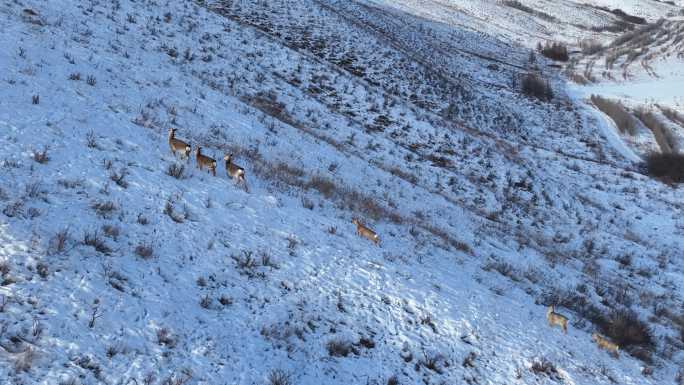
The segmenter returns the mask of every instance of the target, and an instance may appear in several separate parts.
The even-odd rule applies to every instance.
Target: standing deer
[[[170,128],[168,132],[168,140],[171,151],[175,157],[177,151],[181,153],[181,159],[185,158],[188,162],[191,151],[191,148],[189,144],[179,139],[175,138],[175,132],[178,130],[175,128]]]
[[[352,219],[352,223],[356,225],[357,227],[357,234],[366,238],[373,242],[377,245],[379,245],[380,240],[378,235],[374,231],[360,223],[361,222],[357,219]]]
[[[564,334],[567,334],[567,325],[568,321],[567,317],[555,312],[554,306],[549,306],[546,313],[548,322],[550,326],[558,325],[563,330]]]
[[[233,154],[224,154],[224,158],[226,170],[228,177],[235,179],[238,183],[242,183],[247,190],[247,188],[245,176],[245,172],[243,168],[232,162]]]
[[[597,344],[599,348],[607,350],[613,354],[617,357],[619,357],[619,346],[616,344],[610,341],[606,338],[602,336],[597,333],[592,333],[592,340]]]
[[[201,147],[197,145],[196,151],[195,149],[196,161],[199,169],[202,170],[205,165],[211,174],[216,177],[216,171],[217,161],[212,158],[201,154]]]

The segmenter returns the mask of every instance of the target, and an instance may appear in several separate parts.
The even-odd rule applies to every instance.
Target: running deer
[[[597,333],[592,333],[592,340],[597,344],[599,348],[607,350],[613,354],[617,357],[619,357],[619,346],[616,344],[610,341],[606,338],[602,336]]]
[[[191,148],[189,144],[179,139],[175,138],[175,132],[178,130],[175,128],[170,128],[168,132],[168,140],[171,151],[175,158],[176,152],[180,152],[182,158],[188,160],[191,152]]]
[[[195,151],[196,159],[197,164],[199,169],[202,170],[204,165],[211,172],[213,176],[216,176],[216,171],[217,161],[212,158],[201,154],[201,148],[202,147],[198,146]]]
[[[224,154],[224,158],[226,170],[228,177],[235,179],[239,183],[243,183],[246,188],[245,172],[243,168],[232,162],[233,154]]]
[[[379,237],[374,231],[360,223],[358,219],[352,219],[352,223],[356,225],[357,227],[357,234],[366,238],[373,242],[378,246],[380,241]]]
[[[558,325],[562,329],[565,334],[567,334],[567,325],[568,321],[567,317],[555,312],[554,306],[549,306],[547,310],[547,319],[550,326]]]

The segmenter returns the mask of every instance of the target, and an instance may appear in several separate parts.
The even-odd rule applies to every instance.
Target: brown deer
[[[205,165],[211,174],[216,177],[216,168],[217,164],[216,160],[210,157],[201,154],[201,148],[202,147],[198,146],[195,151],[196,159],[197,164],[199,169],[202,170]]]
[[[357,233],[358,235],[366,238],[373,242],[377,245],[379,245],[380,240],[378,235],[374,231],[369,228],[365,226],[357,219],[352,219],[352,223],[356,225],[357,227]]]
[[[176,152],[180,152],[181,156],[181,159],[186,158],[184,159],[188,160],[191,152],[191,148],[189,144],[179,139],[175,138],[175,132],[178,130],[175,128],[170,128],[168,132],[168,140],[171,151],[175,158]]]
[[[555,312],[554,306],[549,306],[546,313],[548,322],[550,326],[558,325],[563,330],[564,334],[567,334],[567,325],[568,321],[567,317]]]
[[[613,354],[617,357],[619,357],[619,347],[617,344],[610,341],[606,338],[602,336],[597,333],[592,333],[592,340],[597,344],[599,348],[607,350]]]
[[[224,158],[226,170],[228,177],[235,179],[238,183],[242,183],[246,187],[245,172],[243,168],[232,162],[233,154],[224,154]]]

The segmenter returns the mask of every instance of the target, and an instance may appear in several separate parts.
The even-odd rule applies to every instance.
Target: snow
[[[591,343],[592,324],[572,308],[556,306],[571,319],[568,336],[546,324],[546,303],[558,293],[576,293],[608,314],[621,288],[642,320],[656,317],[658,303],[680,310],[683,282],[681,192],[638,173],[636,158],[555,71],[546,71],[558,95],[553,104],[524,98],[509,84],[527,68],[528,49],[510,42],[528,37],[488,1],[492,18],[508,25],[486,28],[472,16],[480,2],[468,2],[468,12],[440,13],[443,3],[403,1],[392,5],[399,9],[421,9],[420,16],[392,11],[383,6],[369,10],[360,2],[122,2],[34,1],[0,4],[0,67],[5,68],[0,93],[0,263],[4,268],[0,290],[0,382],[11,384],[181,384],[266,384],[274,370],[283,370],[295,384],[385,383],[394,375],[403,383],[481,383],[662,384],[673,380],[684,357],[674,341],[678,328],[664,319],[649,323],[657,340],[652,376],[641,374],[646,364],[625,352],[617,360]],[[216,178],[195,168],[195,161],[174,160],[166,142],[167,128],[174,126],[178,137],[203,147],[219,164]],[[246,171],[249,193],[227,178],[221,157],[228,151]],[[381,235],[381,247],[357,236],[351,218],[358,217]],[[561,381],[529,369],[541,357],[554,363]],[[85,235],[97,232],[110,252],[84,244]],[[348,356],[330,355],[329,341],[351,345]],[[185,165],[184,177],[178,180],[166,173],[171,164]],[[31,158],[45,146],[49,159],[43,164]],[[63,251],[58,248],[58,233],[68,228]],[[450,104],[458,106],[447,120],[440,115]],[[459,23],[440,25],[441,17],[460,19]],[[93,206],[113,202],[110,212]],[[256,98],[262,93],[276,95],[276,100]],[[328,189],[315,176],[334,183]],[[629,254],[631,266],[618,263]]]

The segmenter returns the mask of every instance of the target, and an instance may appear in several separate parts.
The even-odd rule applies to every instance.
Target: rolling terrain
[[[647,104],[633,96],[644,82],[676,82],[681,54],[681,2],[648,1],[372,1],[156,1],[19,1],[0,3],[0,66],[3,70],[0,105],[0,382],[11,384],[529,384],[684,384],[684,282],[682,190],[646,175],[641,157],[663,147],[645,122],[629,137],[589,101],[592,93],[618,99],[631,111]],[[572,52],[569,62],[557,63],[536,52],[537,42],[564,41]],[[675,90],[648,102],[663,122],[669,110],[684,112]],[[193,147],[189,160],[171,154],[166,133],[172,128]],[[246,171],[247,189],[228,178],[223,160],[230,153]],[[568,334],[547,324],[546,311],[550,305],[569,319]],[[618,358],[597,347],[590,336],[597,331],[621,346]],[[196,168],[195,147],[217,161],[217,176]],[[540,78],[547,92],[538,99],[521,91],[531,73]],[[351,219],[358,218],[380,235],[379,247],[358,235]],[[672,151],[683,126],[674,119],[668,123]],[[586,38],[601,44],[601,50],[581,51]]]

